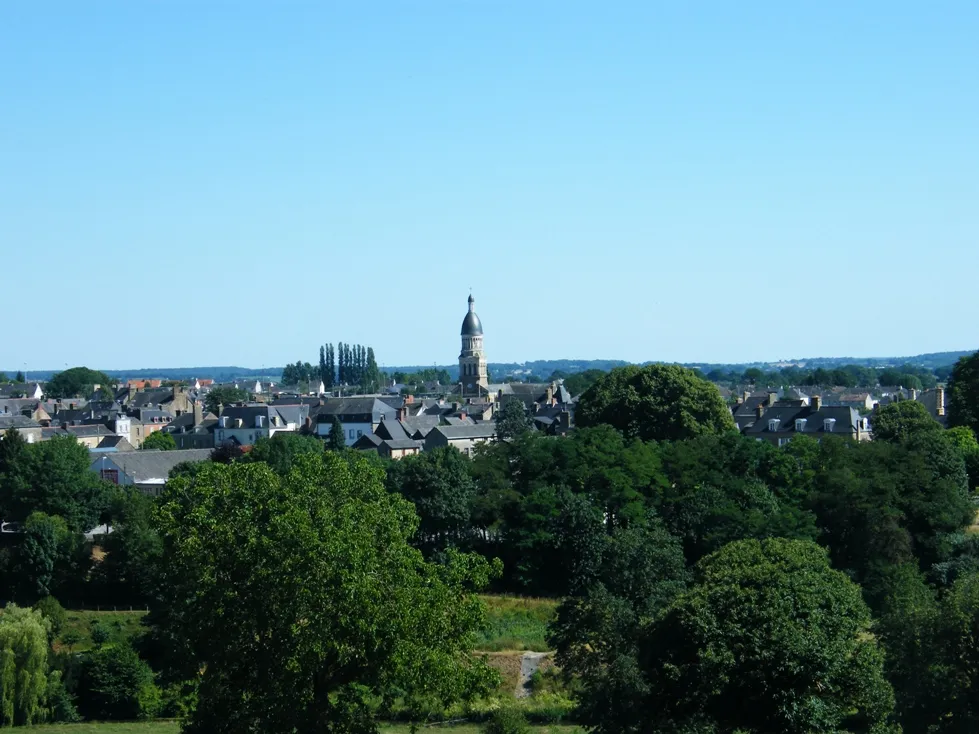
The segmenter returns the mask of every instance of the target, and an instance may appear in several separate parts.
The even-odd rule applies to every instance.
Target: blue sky
[[[176,2],[22,2],[0,3],[0,239],[4,276],[0,366],[51,369],[74,363],[107,368],[224,364],[259,367],[314,357],[323,341],[371,344],[386,365],[454,362],[469,289],[473,288],[491,362],[564,357],[724,362],[839,355],[883,356],[968,348],[976,343],[979,212],[979,43],[979,4],[974,2],[678,3],[642,2]]]

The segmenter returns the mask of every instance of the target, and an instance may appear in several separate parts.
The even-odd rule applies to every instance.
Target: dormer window
[[[780,423],[780,419],[770,419],[768,422],[768,431],[773,432],[778,431]]]
[[[804,432],[806,427],[807,419],[796,419],[795,424],[795,432]]]
[[[836,421],[836,419],[830,418],[824,420],[823,425],[825,432],[833,432]]]

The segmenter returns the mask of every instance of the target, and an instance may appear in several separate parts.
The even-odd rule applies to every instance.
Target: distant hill
[[[819,357],[781,360],[777,362],[723,363],[696,362],[684,363],[686,367],[697,368],[706,373],[715,369],[728,370],[752,367],[770,368],[792,364],[813,368],[834,368],[852,364],[876,367],[896,366],[910,364],[932,369],[952,365],[961,357],[973,354],[975,350],[932,353],[901,357],[861,358],[853,357]],[[122,370],[101,370],[111,377],[121,379],[138,379],[155,378],[176,380],[211,379],[221,382],[245,379],[279,380],[282,367],[268,367],[259,369],[234,366],[201,366],[199,367],[145,368]],[[507,376],[547,378],[555,372],[573,374],[591,369],[608,370],[631,363],[623,360],[605,359],[592,360],[570,359],[536,360],[519,363],[489,363],[488,367],[492,380],[501,380]],[[454,381],[458,378],[458,364],[445,365],[385,366],[382,371],[389,374],[399,371],[409,373],[433,367],[447,370]],[[61,370],[33,370],[27,373],[30,380],[46,380]],[[13,377],[18,369],[2,370],[9,377]],[[653,364],[650,360],[641,364]]]

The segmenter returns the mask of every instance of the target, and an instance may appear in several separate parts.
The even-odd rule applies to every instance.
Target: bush
[[[105,720],[128,720],[154,718],[160,710],[160,693],[154,682],[153,674],[148,665],[138,657],[132,649],[124,644],[114,647],[93,652],[86,658],[78,686],[78,696],[80,712],[86,719]]]
[[[67,615],[64,609],[57,599],[52,596],[48,596],[39,600],[34,606],[44,617],[50,624],[50,631],[49,636],[50,640],[56,639],[65,625],[67,619]]]
[[[483,727],[484,734],[528,734],[531,730],[526,718],[520,710],[511,705],[498,709],[492,713],[490,717]]]
[[[110,639],[111,635],[110,631],[105,625],[100,622],[96,622],[91,625],[90,632],[91,641],[96,648],[100,648]]]

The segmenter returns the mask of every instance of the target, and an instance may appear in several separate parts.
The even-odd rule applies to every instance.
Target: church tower
[[[462,324],[461,333],[461,352],[459,358],[459,371],[463,397],[479,397],[481,388],[485,389],[488,385],[488,377],[487,364],[483,347],[483,331],[481,322],[474,309],[474,297],[470,295],[468,301],[468,311]]]

